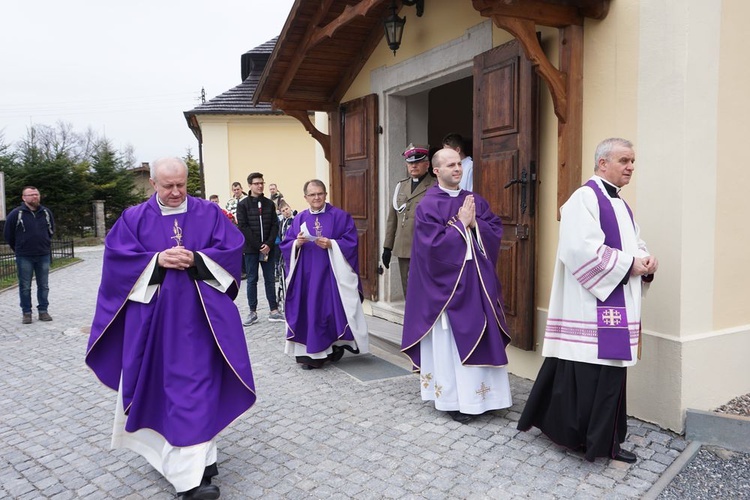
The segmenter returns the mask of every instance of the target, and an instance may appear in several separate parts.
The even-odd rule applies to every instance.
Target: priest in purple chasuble
[[[620,189],[629,183],[634,170],[635,154],[631,142],[613,137],[600,143],[596,150],[594,176],[573,193],[561,209],[559,242],[542,353],[545,358],[518,424],[518,429],[524,431],[536,426],[555,443],[583,453],[587,460],[594,461],[597,456],[630,463],[636,462],[636,455],[620,446],[625,440],[627,429],[626,396],[626,368],[637,363],[641,323],[641,298],[658,267],[658,260],[649,254],[629,207],[619,196]]]
[[[252,371],[240,315],[233,301],[239,290],[243,236],[215,203],[186,195],[187,168],[180,158],[165,158],[152,163],[151,182],[156,192],[148,201],[124,211],[106,238],[102,278],[85,361],[105,385],[118,392],[112,443],[113,448],[128,448],[144,456],[175,488],[185,498],[218,498],[220,489],[210,479],[218,473],[215,436],[252,406],[256,398]]]
[[[502,305],[501,288],[495,269],[498,259],[503,226],[500,218],[491,211],[488,202],[480,196],[458,187],[463,173],[459,153],[446,147],[435,153],[431,163],[439,184],[427,191],[417,208],[403,327],[402,350],[411,360],[414,370],[420,372],[422,400],[433,400],[436,409],[448,412],[454,420],[464,423],[487,411],[510,407],[512,403],[507,368],[508,359],[504,349],[510,341]]]
[[[346,212],[326,202],[326,187],[322,181],[316,179],[307,182],[304,187],[304,194],[310,208],[299,213],[293,220],[280,246],[286,267],[287,281],[285,309],[287,331],[285,352],[294,356],[303,369],[319,368],[327,361],[339,361],[346,350],[355,353],[365,353],[369,351],[368,331],[361,303],[362,297],[358,263],[358,234],[352,217]]]

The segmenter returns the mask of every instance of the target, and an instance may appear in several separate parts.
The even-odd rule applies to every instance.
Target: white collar
[[[452,197],[456,197],[460,194],[461,190],[460,186],[457,190],[451,190],[438,185],[439,188],[450,196]]]
[[[157,202],[163,216],[164,215],[174,215],[183,213],[187,212],[187,197],[180,206],[176,207],[169,207],[163,204],[157,195]]]

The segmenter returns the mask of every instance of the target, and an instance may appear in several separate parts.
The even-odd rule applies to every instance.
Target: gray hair
[[[327,192],[325,184],[321,180],[317,179],[311,179],[313,180],[309,180],[304,184],[303,189],[303,194],[307,195],[307,189],[309,185],[316,185],[324,190],[322,191],[327,194]]]
[[[165,157],[154,160],[150,165],[150,178],[155,181],[157,173],[160,169],[167,168],[171,168],[173,169],[181,166],[184,170],[187,177],[187,175],[189,170],[184,160],[178,157]]]
[[[594,172],[598,171],[598,164],[600,159],[608,158],[615,146],[621,146],[632,149],[634,145],[629,141],[622,138],[609,138],[600,142],[597,147],[595,153],[595,159]]]

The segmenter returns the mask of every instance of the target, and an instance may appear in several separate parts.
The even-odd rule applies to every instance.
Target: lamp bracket
[[[423,15],[424,11],[424,0],[402,0],[402,4],[406,6],[416,6],[416,13],[417,17],[421,17]]]

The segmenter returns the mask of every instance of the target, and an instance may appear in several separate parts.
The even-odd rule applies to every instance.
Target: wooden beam
[[[583,16],[598,20],[603,20],[609,12],[610,0],[579,0],[583,4],[579,6],[579,10]]]
[[[347,24],[357,17],[361,16],[365,16],[373,9],[386,0],[366,0],[360,2],[354,7],[347,5],[339,16],[324,27],[316,29],[314,33],[310,38],[307,48],[308,50],[327,38],[331,38],[339,28]]]
[[[271,101],[273,108],[286,112],[288,110],[313,112],[312,111],[328,112],[338,110],[338,104],[334,102],[308,101],[295,100],[275,99]]]
[[[570,25],[583,25],[583,17],[577,7],[546,2],[542,0],[472,0],[474,8],[486,17],[500,16],[528,20],[540,25],[560,28]]]
[[[500,16],[492,16],[495,25],[511,33],[520,43],[523,48],[527,58],[532,62],[537,72],[547,84],[552,96],[554,111],[560,121],[565,123],[568,119],[567,114],[568,98],[566,88],[566,75],[554,67],[544,53],[536,35],[536,28],[533,21],[526,19],[511,18]]]
[[[582,162],[583,85],[583,26],[570,26],[560,30],[560,68],[564,73],[567,92],[567,120],[558,122],[558,185],[557,192],[558,214],[559,221],[559,208],[581,184]]]
[[[328,98],[333,102],[340,102],[354,80],[360,72],[384,36],[384,29],[373,29],[363,44],[361,50],[355,59],[351,61],[347,70],[340,79],[339,83]]]
[[[308,53],[310,41],[313,35],[318,28],[318,25],[329,11],[334,0],[322,0],[319,8],[310,20],[304,35],[301,39],[301,45],[297,47],[294,56],[290,61],[282,79],[275,92],[276,97],[285,95],[295,77],[298,70]]]
[[[300,121],[309,134],[320,144],[323,150],[325,158],[330,162],[331,160],[331,136],[323,133],[314,126],[307,111],[297,110],[283,110],[286,114],[295,118]]]

